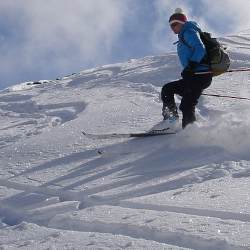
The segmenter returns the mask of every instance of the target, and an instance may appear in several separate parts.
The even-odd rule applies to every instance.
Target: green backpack
[[[213,72],[213,76],[217,76],[224,73],[229,69],[230,63],[230,59],[228,54],[223,47],[216,38],[212,38],[210,33],[209,33],[201,31],[199,33],[202,41],[206,49],[207,55],[202,61],[203,62],[209,64],[212,72]],[[181,40],[186,45],[191,48],[192,48],[184,39],[184,35]]]

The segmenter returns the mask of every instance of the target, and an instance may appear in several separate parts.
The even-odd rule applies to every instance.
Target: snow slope
[[[175,52],[165,55],[134,59],[127,62],[88,70],[52,81],[29,82],[16,85],[0,92],[0,169],[0,249],[165,249],[250,249],[250,166],[249,101],[202,96],[197,109],[198,122],[175,135],[138,139],[91,140],[81,135],[81,130],[96,133],[123,132],[136,132],[148,130],[161,121],[161,105],[159,94],[163,84],[177,78],[180,71]],[[250,98],[249,72],[229,73],[215,78],[212,85],[206,92],[212,94],[223,94]],[[250,32],[246,31],[239,34],[222,39],[231,53],[232,68],[250,67]]]

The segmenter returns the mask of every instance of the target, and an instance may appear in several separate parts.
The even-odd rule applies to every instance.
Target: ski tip
[[[83,133],[81,134],[86,135],[86,132],[84,131],[81,132]]]

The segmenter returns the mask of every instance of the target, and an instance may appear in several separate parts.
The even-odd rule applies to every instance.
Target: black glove
[[[194,75],[194,71],[195,67],[199,64],[197,62],[191,61],[189,63],[184,69],[181,74],[182,77],[185,78],[189,78],[193,76]]]

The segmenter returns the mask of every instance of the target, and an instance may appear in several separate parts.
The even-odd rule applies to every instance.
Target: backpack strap
[[[179,37],[181,42],[189,48],[191,49],[195,49],[185,41],[184,36],[185,30],[182,35]]]

